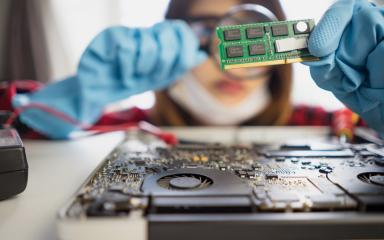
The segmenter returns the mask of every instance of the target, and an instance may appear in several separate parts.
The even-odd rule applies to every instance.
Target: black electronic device
[[[16,130],[12,129],[7,129],[3,130],[0,130],[0,200],[6,199],[16,195],[24,191],[27,185],[28,175],[28,166],[24,146]]]
[[[266,144],[256,143],[228,145],[224,144],[183,144],[171,147],[147,134],[133,133],[127,135],[127,139],[116,148],[91,175],[69,203],[59,214],[59,231],[61,239],[136,239],[165,240],[184,239],[188,240],[205,239],[384,239],[384,158],[381,154],[384,149],[382,145],[370,142],[356,144],[342,143],[334,139],[305,143],[272,143]]]

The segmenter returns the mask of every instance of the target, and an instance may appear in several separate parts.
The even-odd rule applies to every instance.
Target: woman
[[[184,81],[191,81],[191,79],[185,79],[177,82],[174,91],[165,90],[156,94],[156,105],[152,116],[157,124],[162,125],[182,126],[191,125],[284,125],[288,123],[292,110],[290,99],[292,80],[292,65],[283,65],[276,67],[270,67],[260,68],[255,75],[242,74],[242,78],[224,74],[217,66],[216,60],[212,54],[207,61],[192,70],[192,76],[197,83],[192,85],[196,91],[202,93],[190,96],[180,96],[181,94],[188,95],[188,91],[176,95],[171,92],[182,91]],[[181,19],[192,25],[196,22],[210,26],[215,26],[218,22],[230,9],[239,4],[249,3],[258,4],[264,6],[275,14],[280,21],[285,19],[280,3],[276,1],[262,0],[244,1],[228,0],[201,1],[203,0],[185,1],[172,0],[166,14],[166,19]],[[193,104],[189,102],[201,101],[203,97],[205,101],[213,102],[211,108],[207,108],[206,104]],[[215,27],[211,27],[211,37],[214,36]],[[247,101],[253,101],[252,107],[247,107]],[[225,120],[236,114],[237,118]],[[243,106],[245,112],[239,109]],[[251,96],[255,96],[256,100]]]
[[[257,3],[270,11],[281,20],[285,18],[278,0],[246,1],[242,2],[230,0],[194,1],[176,1],[171,2],[167,15],[167,19],[182,19],[189,23],[190,27],[179,21],[169,21],[157,24],[150,29],[129,29],[121,27],[108,29],[97,36],[88,47],[81,58],[77,75],[28,95],[19,95],[13,99],[13,106],[21,111],[20,121],[51,138],[68,138],[70,133],[95,123],[108,103],[148,90],[158,90],[156,106],[147,118],[155,124],[177,126],[212,125],[284,125],[288,124],[313,125],[329,125],[332,117],[321,109],[293,108],[290,103],[291,78],[292,68],[288,65],[271,67],[235,70],[223,74],[217,67],[214,55],[214,41],[204,39],[198,34],[200,45],[191,30],[198,22],[204,22],[212,28],[225,13],[234,6],[243,3]],[[344,51],[349,47],[348,43],[351,39],[343,39],[353,30],[354,39],[358,39],[359,32],[371,28],[359,28],[360,21],[353,25],[349,24],[354,17],[361,18],[360,14],[377,15],[380,9],[363,0],[354,2],[341,0],[329,10],[312,35],[309,44],[311,53],[323,59],[311,65],[311,72],[317,83],[335,92],[336,96],[367,117],[380,130],[381,117],[377,117],[378,107],[359,94],[360,89],[350,85],[358,80],[360,85],[369,89],[375,84],[367,85],[360,78],[367,74],[359,72],[362,67],[348,63],[351,51]],[[373,76],[379,76],[377,61],[368,62],[366,68],[371,70]],[[102,117],[98,124],[121,122],[115,116]],[[363,44],[377,45],[380,51],[380,43],[366,40]],[[362,53],[351,60],[366,57],[370,55]],[[329,21],[340,15],[340,10],[342,14],[337,23]],[[344,65],[359,67],[352,71]],[[324,36],[332,38],[328,41],[324,41]],[[333,24],[337,24],[333,29],[328,27]],[[135,114],[131,119],[139,120]],[[208,57],[201,50],[210,53]],[[376,19],[371,17],[373,26]],[[359,107],[358,103],[368,103]],[[372,58],[382,56],[376,54]],[[124,118],[124,123],[130,119]]]
[[[161,91],[156,92],[156,105],[145,119],[150,121],[159,126],[223,126],[246,125],[309,125],[325,126],[331,124],[332,113],[327,113],[321,108],[314,108],[302,106],[298,107],[293,107],[290,100],[292,80],[292,65],[284,65],[269,67],[262,67],[255,69],[240,69],[223,72],[219,69],[217,60],[214,55],[216,50],[215,29],[223,18],[228,19],[228,11],[235,10],[233,14],[237,16],[243,14],[246,23],[252,23],[262,20],[268,21],[273,19],[262,19],[266,16],[260,16],[253,12],[252,6],[244,4],[253,4],[264,7],[280,20],[284,20],[285,16],[279,1],[259,0],[250,1],[222,0],[205,1],[201,0],[184,1],[172,0],[166,14],[166,19],[175,20],[184,20],[193,29],[198,28],[195,32],[200,41],[200,46],[209,56],[207,60],[197,66],[177,80],[175,84]],[[108,120],[101,119],[100,123],[107,124],[114,122],[109,116]],[[136,120],[137,116],[131,116]],[[140,111],[138,115],[143,115]]]

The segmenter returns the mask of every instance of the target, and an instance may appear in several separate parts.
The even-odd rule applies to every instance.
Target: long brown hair
[[[292,67],[289,65],[283,65],[273,68],[271,78],[269,81],[269,88],[272,100],[262,113],[246,122],[242,125],[282,125],[286,124],[290,116],[291,112],[290,94],[292,85]],[[164,126],[189,126],[198,125],[202,124],[197,121],[187,112],[175,103],[169,96],[166,91],[161,91],[156,93],[156,104],[152,112],[152,119],[156,124]],[[166,14],[166,19],[179,19],[184,20],[189,15],[189,11],[196,1],[192,0],[185,1],[179,0],[171,0],[171,1]],[[262,5],[268,8],[277,16],[279,20],[285,20],[285,15],[278,0],[242,0],[241,3],[252,3]]]

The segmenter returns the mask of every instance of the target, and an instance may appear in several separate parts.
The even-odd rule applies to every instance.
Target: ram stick
[[[314,20],[309,19],[307,20],[267,22],[241,25],[223,26],[218,27],[216,31],[219,41],[220,66],[224,70],[247,67],[258,67],[262,66],[286,64],[308,61],[320,60],[310,54],[308,48],[308,40],[311,33],[315,26]]]

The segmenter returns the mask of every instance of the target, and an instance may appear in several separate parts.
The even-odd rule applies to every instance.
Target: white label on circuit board
[[[275,42],[276,48],[276,52],[282,53],[280,52],[286,52],[308,48],[308,39],[306,38],[285,38],[287,39],[283,39],[277,40]]]

